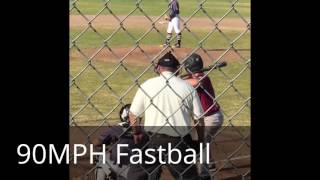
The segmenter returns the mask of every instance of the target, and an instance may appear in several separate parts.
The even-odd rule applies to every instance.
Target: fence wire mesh
[[[250,136],[250,102],[251,98],[250,91],[250,66],[251,62],[250,53],[250,0],[180,0],[180,21],[182,36],[182,48],[175,48],[171,46],[160,47],[166,38],[166,31],[167,25],[163,20],[169,9],[167,0],[75,0],[70,2],[70,111],[69,123],[70,127],[77,128],[83,137],[83,143],[89,144],[94,136],[105,126],[116,125],[119,121],[119,112],[122,106],[131,102],[140,85],[148,79],[156,76],[153,69],[159,57],[166,52],[172,51],[182,64],[193,52],[201,55],[206,67],[212,67],[204,74],[211,79],[216,93],[215,100],[220,105],[224,118],[224,124],[214,136],[214,151],[219,152],[219,157],[215,158],[216,170],[213,174],[216,179],[226,179],[231,176],[246,179],[250,179]],[[92,166],[79,175],[79,178],[94,179],[97,166]],[[235,139],[239,141],[227,148],[220,143]],[[228,62],[228,66],[221,68],[215,68],[220,62]],[[224,139],[221,134],[228,131],[231,138]],[[172,45],[177,39],[176,34],[170,41]],[[94,126],[89,130],[83,126]]]

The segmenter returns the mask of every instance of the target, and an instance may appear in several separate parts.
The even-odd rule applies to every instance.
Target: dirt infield
[[[82,49],[82,50],[86,56],[90,57],[96,54],[94,60],[117,63],[122,58],[126,56],[124,63],[130,63],[142,65],[150,64],[150,59],[159,53],[163,49],[159,46],[151,45],[149,46],[141,46],[143,50],[148,56],[143,53],[138,48],[131,52],[130,52],[134,47],[118,47],[112,49],[113,53],[112,53],[106,48],[99,52],[98,49],[90,48]],[[95,16],[91,15],[86,15],[87,21],[82,15],[70,15],[70,28],[81,28],[88,26],[88,21],[92,20],[91,24],[96,28],[116,29],[119,25],[119,21],[123,20],[126,16],[118,16],[118,19],[110,15],[100,15],[94,19]],[[212,22],[208,17],[194,17],[187,23],[187,27],[191,30],[206,30],[214,28],[215,24],[220,18],[213,18],[216,22]],[[134,16],[132,15],[125,19],[123,23],[126,28],[143,29],[149,29],[152,25],[149,19],[143,16]],[[221,29],[234,30],[243,30],[247,29],[247,24],[241,18],[225,18],[220,22],[218,27]],[[192,52],[193,48],[180,48],[174,50],[175,55],[180,59]],[[222,59],[229,61],[232,60],[237,60],[241,59],[237,53],[233,51],[229,51]],[[83,59],[83,56],[75,50],[70,50],[70,59]],[[206,51],[213,59],[217,59],[225,51]],[[200,50],[198,53],[203,56],[205,63],[207,62],[211,63],[207,54]],[[246,58],[250,57],[250,51],[240,52],[239,53]],[[168,25],[164,24],[156,23],[155,27],[164,29]],[[150,16],[153,22],[159,17],[151,16]],[[182,21],[186,21],[188,18],[182,18]],[[246,20],[250,23],[250,18]],[[163,20],[161,18],[158,22]]]
[[[112,48],[112,52],[106,48],[98,52],[98,49],[82,49],[83,53],[90,57],[94,55],[93,61],[101,61],[115,63],[119,62],[124,57],[124,63],[137,65],[144,66],[150,64],[151,60],[149,59],[154,57],[161,52],[162,48],[155,46],[142,46],[144,53],[138,48],[132,51],[133,47],[127,48]],[[202,50],[197,51],[203,58],[205,65],[211,64],[213,62],[209,59],[212,58],[215,60],[225,53],[225,50],[221,50],[217,51],[214,50],[205,52]],[[221,58],[225,61],[241,60],[240,55],[246,58],[250,57],[250,51],[238,51],[238,53],[232,50],[230,50]],[[180,61],[184,58],[195,49],[192,48],[178,48],[174,49],[174,53]],[[70,59],[82,59],[85,57],[75,50],[70,51]],[[145,52],[148,56],[144,55]],[[166,49],[170,51],[170,48]],[[209,58],[208,53],[210,56]]]
[[[88,25],[88,21],[92,20],[91,24],[97,28],[101,28],[114,29],[119,27],[119,21],[122,21],[126,16],[118,16],[118,20],[114,16],[108,15],[100,15],[93,20],[92,19],[96,16],[90,15],[85,15],[86,19],[80,15],[70,15],[70,28],[84,27]],[[193,17],[187,23],[187,28],[194,29],[191,27],[196,27],[197,30],[201,30],[212,29],[219,20],[219,18],[213,18],[214,22],[209,19],[210,18],[204,17]],[[123,21],[123,25],[128,28],[132,27],[133,28],[148,29],[152,26],[152,22],[147,18],[143,16],[134,16],[132,15]],[[226,18],[219,22],[218,27],[225,30],[246,30],[247,26],[246,22],[239,18]],[[164,20],[159,19],[155,25],[158,28],[166,28],[167,24],[158,23]],[[184,28],[184,22],[189,19],[182,17],[182,28]],[[158,17],[150,16],[150,19],[153,21],[157,20]],[[245,19],[249,22],[250,22],[250,19]]]
[[[250,136],[244,140],[238,133],[239,127],[236,129],[229,129],[222,131],[222,133],[217,135],[215,142],[212,146],[214,158],[216,163],[217,170],[215,174],[214,173],[215,180],[241,180],[245,179],[246,180],[250,179],[250,173],[245,177],[241,176],[249,172],[250,172],[251,163],[250,160]],[[87,173],[95,167],[89,164],[89,155],[79,160],[78,165],[70,164],[69,169],[70,175],[69,180],[77,180],[84,179],[85,176],[88,175],[89,179],[94,179],[94,171],[91,173]],[[73,145],[75,143],[82,143],[86,141],[87,137],[85,134],[90,132],[97,127],[82,127],[82,130],[75,128],[70,128],[70,145]],[[163,170],[164,170],[161,176],[161,180],[170,180],[173,178],[164,165]],[[92,139],[97,137],[100,133],[107,129],[107,127],[102,127],[89,138]],[[249,128],[248,127],[242,128],[243,135],[248,134]],[[231,155],[233,154],[229,161],[227,157]],[[238,151],[235,153],[233,152]]]

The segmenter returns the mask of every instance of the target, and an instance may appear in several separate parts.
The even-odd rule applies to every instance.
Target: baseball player
[[[129,150],[133,148],[134,144],[133,138],[129,126],[128,116],[130,105],[129,103],[121,108],[120,113],[120,120],[124,121],[115,126],[112,126],[102,133],[99,138],[93,140],[93,144],[96,148],[101,146],[103,143],[110,147],[111,151],[107,151],[106,156],[106,162],[103,162],[101,155],[97,164],[96,179],[98,180],[115,179],[119,180],[123,180],[128,179],[127,175],[129,168],[129,157],[121,158],[120,165],[116,164],[116,159],[117,155],[116,144],[129,144],[129,149],[121,153],[126,153],[130,154]]]
[[[182,36],[180,28],[180,24],[179,15],[180,13],[178,0],[170,0],[170,2],[168,6],[169,8],[169,15],[167,15],[166,20],[168,21],[167,34],[165,43],[163,45],[164,47],[169,45],[169,41],[171,40],[172,36],[172,31],[174,30],[177,35],[177,41],[174,47],[179,48],[181,47],[181,40]]]
[[[203,71],[202,72],[203,67],[203,63],[202,59],[200,55],[194,53],[190,56],[189,56],[185,62],[185,70],[190,74],[185,80],[191,85],[196,88],[199,97],[201,102],[202,107],[205,113],[204,117],[205,129],[205,143],[208,142],[210,143],[212,139],[218,130],[222,126],[223,120],[223,116],[221,112],[220,113],[220,108],[219,104],[215,100],[215,93],[211,82],[209,77],[205,75]],[[210,168],[209,165],[204,163],[200,165],[200,175],[201,179],[211,179],[210,177],[209,170],[214,172],[215,167],[213,163]],[[214,162],[210,152],[210,163]]]
[[[144,114],[144,130],[149,135],[150,139],[147,144],[148,148],[155,149],[161,146],[167,150],[169,142],[182,152],[182,157],[186,156],[184,150],[188,148],[188,144],[192,144],[192,139],[190,131],[194,119],[198,120],[203,127],[203,120],[202,116],[203,112],[199,98],[194,88],[185,81],[175,75],[180,65],[178,60],[169,52],[160,58],[156,67],[159,76],[149,79],[141,85],[135,95],[130,108],[129,118],[133,133],[135,144],[139,144],[144,141],[141,140],[145,134],[141,133],[141,127],[137,118]],[[158,159],[154,164],[131,164],[128,174],[131,180],[152,180],[159,179],[161,172],[161,165]],[[176,179],[181,178],[185,180],[199,180],[197,169],[195,164],[186,164],[183,160],[175,164],[171,164],[167,166],[172,175]],[[203,129],[199,128],[198,134],[201,142],[203,139]],[[155,152],[156,158],[161,152]],[[189,116],[193,113],[193,117]],[[175,162],[177,157],[175,156]]]

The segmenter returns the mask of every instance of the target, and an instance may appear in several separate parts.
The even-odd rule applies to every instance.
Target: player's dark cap
[[[159,65],[165,67],[178,68],[180,64],[179,62],[173,54],[170,51],[168,52],[159,59],[158,64]]]

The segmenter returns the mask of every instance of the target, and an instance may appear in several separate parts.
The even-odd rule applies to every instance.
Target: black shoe
[[[204,176],[206,177],[200,177],[200,180],[212,180],[214,179],[209,176]]]
[[[167,47],[169,45],[165,43],[159,46],[163,47]]]
[[[212,174],[212,172],[216,172],[217,170],[215,163],[211,163],[213,164],[209,164],[209,170]]]
[[[176,48],[180,48],[181,46],[182,45],[178,43],[173,46]]]

